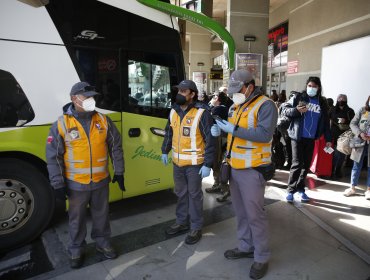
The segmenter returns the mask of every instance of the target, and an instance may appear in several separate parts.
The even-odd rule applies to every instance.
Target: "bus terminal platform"
[[[73,270],[69,267],[67,254],[56,254],[55,250],[47,253],[55,269],[29,279],[55,279],[59,280],[130,279],[152,280],[177,279],[249,279],[249,271],[254,259],[227,260],[223,255],[225,250],[237,247],[236,224],[230,199],[224,203],[216,202],[217,195],[204,192],[204,214],[205,222],[202,239],[194,246],[183,243],[187,233],[173,237],[165,236],[164,229],[174,222],[176,201],[170,190],[161,194],[163,201],[154,207],[138,213],[128,208],[122,209],[122,204],[129,204],[129,201],[111,207],[112,242],[119,255],[117,259],[105,260],[96,254],[93,241],[88,239],[85,262],[82,268]],[[312,174],[308,175],[306,193],[312,198],[310,203],[302,203],[297,199],[292,206],[285,201],[287,179],[290,171],[278,170],[273,179],[267,183],[265,198],[266,209],[269,218],[271,258],[267,275],[261,279],[272,280],[312,280],[317,279],[370,280],[370,201],[364,198],[366,173],[362,174],[360,184],[356,196],[345,197],[341,194],[349,185],[348,175],[340,181],[321,179]],[[68,244],[68,223],[63,219],[50,230],[57,235],[62,252]],[[203,180],[203,188],[209,187],[214,183],[211,175]],[[42,238],[47,240],[52,233],[45,232]]]

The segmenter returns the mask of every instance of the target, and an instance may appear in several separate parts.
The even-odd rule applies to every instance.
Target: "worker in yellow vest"
[[[111,120],[106,116],[95,111],[95,101],[93,97],[98,94],[87,82],[78,82],[72,88],[70,93],[71,101],[63,107],[63,114],[52,126],[47,141],[46,149],[47,165],[51,185],[54,189],[56,197],[65,200],[68,196],[69,204],[69,231],[71,242],[68,248],[71,268],[80,268],[83,263],[83,251],[87,232],[86,227],[86,212],[89,205],[92,221],[92,228],[91,237],[96,241],[96,250],[107,258],[111,259],[116,258],[117,255],[110,242],[109,205],[109,184],[111,180],[108,168],[108,157],[110,156],[113,163],[114,175],[112,182],[118,182],[120,190],[125,191],[124,180],[124,164],[121,138],[119,132]]]
[[[189,230],[189,217],[190,219],[190,231],[185,240],[185,244],[194,244],[198,242],[202,235],[201,231],[203,224],[203,205],[202,178],[209,176],[213,162],[214,152],[214,139],[210,132],[213,120],[205,104],[197,101],[197,95],[198,91],[194,82],[190,80],[185,80],[176,86],[178,93],[176,96],[176,102],[172,107],[165,130],[165,135],[162,147],[162,161],[166,166],[169,161],[168,154],[172,148],[172,155],[173,169],[175,187],[174,191],[178,198],[176,209],[176,222],[165,231],[169,235],[175,235]]]
[[[227,259],[254,258],[254,262],[250,270],[250,278],[255,279],[262,278],[267,272],[270,253],[268,242],[268,224],[267,217],[264,207],[264,195],[266,182],[264,177],[265,171],[271,164],[271,141],[276,126],[278,114],[276,105],[272,100],[262,95],[259,87],[255,87],[255,82],[251,73],[245,70],[237,70],[231,74],[228,86],[228,92],[235,104],[230,107],[228,121],[216,119],[216,123],[211,129],[212,136],[218,136],[223,131],[228,133],[227,148],[227,160],[231,167],[229,182],[231,197],[237,220],[237,236],[239,240],[238,248],[228,250],[223,254]]]

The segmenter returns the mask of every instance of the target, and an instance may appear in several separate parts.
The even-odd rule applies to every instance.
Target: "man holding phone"
[[[224,251],[224,255],[226,259],[254,258],[254,262],[251,267],[249,276],[253,279],[260,279],[267,273],[270,256],[268,241],[268,224],[267,215],[264,209],[264,195],[266,182],[262,174],[255,168],[264,168],[271,164],[271,141],[276,126],[278,114],[276,104],[270,99],[262,95],[260,88],[255,86],[255,82],[251,73],[245,70],[235,70],[230,77],[228,91],[235,104],[230,108],[228,121],[216,121],[217,124],[212,126],[211,132],[213,136],[218,136],[223,131],[227,133],[227,153],[231,151],[227,158],[231,167],[230,186],[231,197],[237,221],[237,235],[239,242],[238,247]]]

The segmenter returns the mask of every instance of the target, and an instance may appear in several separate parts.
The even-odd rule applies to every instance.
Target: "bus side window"
[[[21,126],[30,121],[34,119],[35,116],[32,107],[22,89],[13,76],[8,72],[0,69],[0,127],[6,127]]]
[[[132,60],[129,60],[128,67],[128,85],[130,90],[128,99],[129,101],[129,107],[131,112],[154,116],[160,117],[169,115],[167,111],[171,106],[171,100],[170,75],[168,67],[164,66],[141,62]]]

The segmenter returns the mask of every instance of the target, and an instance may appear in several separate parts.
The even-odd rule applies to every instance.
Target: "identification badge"
[[[188,136],[186,137],[190,136],[190,127],[183,127],[183,136]]]
[[[78,131],[77,127],[73,127],[75,128],[70,128],[68,131],[68,133],[70,137],[72,140],[79,139],[80,137],[79,131]]]

